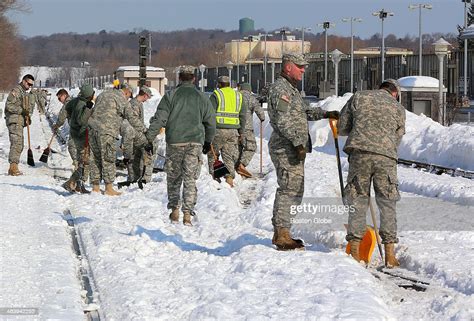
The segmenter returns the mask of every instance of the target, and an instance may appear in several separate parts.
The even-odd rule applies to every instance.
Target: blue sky
[[[340,35],[350,35],[350,24],[341,22],[341,18],[352,16],[362,18],[364,22],[354,24],[354,34],[366,38],[381,30],[380,20],[376,17],[372,16],[372,12],[377,11],[383,8],[394,13],[393,17],[386,18],[384,26],[386,35],[392,33],[400,37],[408,34],[418,36],[418,11],[409,11],[408,4],[429,3],[433,5],[433,10],[422,10],[423,33],[450,32],[457,33],[456,24],[463,24],[464,4],[459,0],[430,0],[421,2],[405,0],[254,0],[227,1],[223,0],[144,0],[139,1],[107,0],[23,0],[31,6],[31,13],[10,13],[9,16],[17,23],[21,34],[28,37],[63,32],[73,32],[78,33],[97,32],[104,29],[108,31],[124,31],[139,28],[157,31],[167,31],[194,28],[234,30],[238,29],[238,20],[243,17],[250,17],[255,20],[255,27],[270,30],[286,26],[293,28],[304,26],[312,28],[313,32],[322,30],[316,25],[323,21],[333,21],[337,25],[331,32]]]

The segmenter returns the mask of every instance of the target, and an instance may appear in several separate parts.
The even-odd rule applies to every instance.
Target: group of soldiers
[[[75,171],[63,187],[72,192],[89,193],[82,184],[83,178],[88,175],[84,168],[90,163],[90,180],[93,192],[100,192],[100,181],[105,181],[105,195],[120,195],[114,188],[117,138],[123,136],[124,161],[128,167],[129,181],[136,181],[142,165],[147,163],[146,156],[153,152],[155,138],[163,128],[166,132],[166,165],[169,218],[173,222],[178,222],[182,210],[184,225],[191,225],[197,198],[196,181],[200,174],[203,162],[202,155],[207,155],[210,175],[214,174],[214,163],[220,156],[226,167],[225,182],[233,187],[236,172],[245,177],[253,176],[246,168],[257,150],[253,126],[253,112],[263,123],[265,115],[259,103],[252,94],[250,84],[240,84],[238,92],[230,87],[230,79],[226,76],[219,76],[217,88],[209,98],[195,87],[195,66],[180,66],[179,71],[180,85],[165,94],[158,105],[147,130],[143,116],[143,103],[152,96],[150,89],[145,86],[141,87],[137,96],[130,101],[133,90],[128,84],[102,92],[93,103],[94,91],[90,85],[83,85],[78,96],[72,100],[63,89],[56,94],[64,105],[52,130],[58,130],[68,118],[70,128],[69,151],[74,150]],[[304,192],[304,166],[306,154],[312,150],[307,123],[325,118],[339,119],[339,134],[349,136],[344,150],[349,156],[349,173],[344,193],[344,203],[357,209],[349,214],[349,226],[346,238],[351,245],[351,255],[359,261],[359,244],[365,232],[365,217],[373,180],[376,200],[381,212],[380,232],[386,251],[386,260],[390,266],[398,266],[393,245],[398,242],[395,205],[399,198],[396,167],[397,149],[405,129],[405,110],[397,100],[400,92],[398,83],[394,80],[385,80],[378,90],[356,92],[341,111],[326,111],[318,107],[309,109],[297,88],[308,63],[301,54],[288,53],[283,55],[281,75],[268,89],[267,98],[270,124],[273,130],[268,145],[271,158],[276,171],[278,186],[275,197],[272,222],[274,229],[272,243],[280,250],[304,249],[303,241],[291,237],[290,207],[301,203]],[[9,175],[18,175],[18,162],[23,142],[22,134],[26,115],[21,98],[33,84],[34,79],[27,74],[7,99],[6,113],[11,142]]]

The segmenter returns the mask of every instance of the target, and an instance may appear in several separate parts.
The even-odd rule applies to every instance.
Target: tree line
[[[19,0],[2,0],[0,7],[0,82],[0,89],[8,89],[17,82],[19,75],[19,67],[23,65],[28,66],[38,66],[61,67],[66,71],[74,67],[80,67],[82,62],[87,62],[100,75],[112,74],[118,66],[129,65],[138,65],[138,37],[151,35],[152,40],[151,61],[148,65],[161,67],[170,72],[167,77],[174,77],[173,68],[181,64],[187,64],[198,65],[203,63],[211,67],[224,64],[230,58],[223,55],[225,43],[242,36],[236,31],[192,29],[166,32],[137,29],[130,31],[117,32],[102,30],[96,33],[79,34],[75,33],[58,33],[47,36],[37,36],[29,38],[19,38],[16,27],[3,14],[9,10],[26,10]],[[410,49],[416,53],[418,49],[418,36],[405,35],[401,38],[389,33],[386,37],[385,42],[386,47],[398,47]],[[336,48],[346,53],[350,53],[350,40],[348,36],[328,35],[328,48],[330,52]],[[457,34],[425,34],[423,38],[424,48],[428,53],[432,48],[431,44],[441,37],[458,47]],[[311,42],[311,52],[324,52],[324,32],[318,33],[305,33],[305,40]],[[378,33],[366,39],[355,37],[355,48],[374,47],[380,46],[382,36]],[[264,30],[255,30],[252,34],[264,33]],[[299,32],[292,33],[299,39]]]

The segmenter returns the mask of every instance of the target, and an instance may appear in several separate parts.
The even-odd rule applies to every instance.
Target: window
[[[413,103],[413,112],[417,115],[423,114],[426,116],[431,118],[431,100],[414,100]]]

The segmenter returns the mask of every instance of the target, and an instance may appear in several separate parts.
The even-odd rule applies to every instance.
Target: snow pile
[[[423,115],[419,116],[407,111],[406,131],[399,148],[399,157],[403,159],[414,160],[454,168],[459,168],[474,171],[474,128],[469,126],[454,124],[449,127],[445,127]]]

